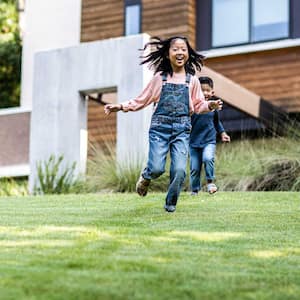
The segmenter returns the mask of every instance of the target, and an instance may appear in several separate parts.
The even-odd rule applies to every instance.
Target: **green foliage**
[[[17,13],[15,1],[1,0],[0,7],[0,108],[10,107],[19,105],[20,91],[21,65],[21,42],[18,24],[18,13]]]
[[[77,181],[75,178],[74,173],[76,166],[75,162],[70,166],[66,165],[64,169],[61,165],[63,160],[62,155],[57,158],[52,154],[47,161],[39,162],[37,164],[37,172],[38,182],[35,184],[34,191],[35,194],[63,194],[73,192],[72,190],[77,183]]]
[[[11,178],[2,178],[0,181],[0,196],[23,196],[28,195],[28,191],[27,187],[28,183],[26,178],[15,178],[17,179]]]

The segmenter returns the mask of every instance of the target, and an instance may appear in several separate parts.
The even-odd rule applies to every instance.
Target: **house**
[[[165,1],[153,0],[58,0],[49,1],[26,0],[24,7],[23,59],[22,72],[21,107],[0,112],[0,121],[7,136],[19,136],[18,140],[11,138],[5,143],[5,150],[0,150],[0,157],[6,157],[0,161],[0,176],[17,175],[29,175],[28,155],[30,124],[30,113],[32,106],[32,90],[34,54],[38,51],[72,46],[91,41],[102,40],[145,32],[152,36],[168,37],[174,35],[185,35],[193,46],[207,57],[203,74],[211,75],[216,82],[216,94],[226,102],[225,109],[220,113],[227,131],[236,132],[266,129],[274,120],[275,113],[281,110],[292,116],[298,116],[300,109],[300,2],[296,0],[172,0]],[[109,124],[103,121],[103,103],[115,100],[115,93],[95,93],[86,96],[97,101],[89,101],[89,121],[88,125],[89,141],[100,145],[108,141],[114,143],[116,135],[116,121],[112,118]],[[8,116],[16,124],[20,124],[19,129],[6,125]],[[109,126],[110,134],[103,136],[103,126]]]
[[[188,37],[192,45],[207,56],[205,65],[223,77],[216,86],[217,93],[226,103],[221,115],[225,126],[231,132],[251,131],[268,126],[276,120],[270,119],[272,112],[277,112],[281,109],[292,116],[300,112],[300,73],[299,69],[300,41],[300,3],[296,0],[233,0],[229,1],[221,0],[187,0],[153,1],[147,0],[103,1],[96,3],[91,0],[85,0],[82,4],[82,14],[81,41],[83,42],[145,32],[153,36],[168,37],[174,35],[183,35]],[[241,87],[257,95],[259,99],[254,97],[251,104],[243,102],[243,93],[240,99],[228,99],[239,94]]]

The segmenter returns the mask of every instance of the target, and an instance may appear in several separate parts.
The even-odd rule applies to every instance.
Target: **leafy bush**
[[[20,91],[21,65],[21,42],[18,24],[18,14],[17,14],[15,1],[11,0],[1,0],[0,7],[0,108],[5,108],[19,105]]]
[[[57,158],[53,155],[46,161],[37,163],[37,175],[38,181],[35,185],[34,190],[34,194],[62,194],[74,192],[78,192],[76,185],[80,183],[74,174],[76,166],[75,162],[70,166],[67,165],[64,169],[61,166],[63,159],[62,155]]]

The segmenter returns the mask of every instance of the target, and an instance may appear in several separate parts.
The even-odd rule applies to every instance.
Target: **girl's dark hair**
[[[173,71],[170,62],[168,58],[169,52],[170,47],[173,41],[177,39],[181,39],[185,41],[188,49],[189,58],[185,65],[186,73],[195,74],[196,70],[200,71],[203,64],[204,56],[196,52],[190,45],[186,37],[179,36],[176,36],[163,40],[158,37],[151,38],[151,41],[146,44],[143,49],[139,49],[143,51],[150,49],[150,54],[140,56],[142,59],[141,64],[149,63],[149,67],[155,71],[155,73],[160,72],[167,74],[173,75]]]

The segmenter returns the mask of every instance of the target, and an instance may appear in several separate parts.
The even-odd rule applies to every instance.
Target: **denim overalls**
[[[164,173],[167,155],[168,151],[170,151],[171,164],[170,169],[170,182],[166,198],[166,205],[176,205],[186,173],[186,167],[189,145],[189,140],[191,128],[191,120],[189,112],[189,90],[190,74],[187,74],[185,84],[179,84],[167,83],[167,79],[166,75],[162,75],[163,84],[160,98],[155,111],[152,116],[151,124],[149,132],[149,153],[147,166],[142,173],[143,178],[148,179],[155,179]]]

